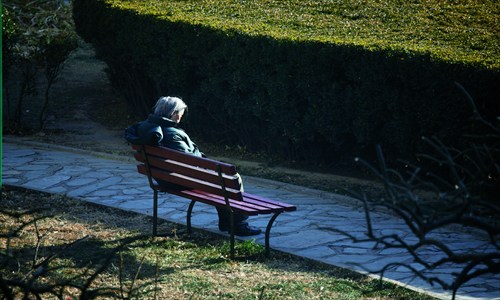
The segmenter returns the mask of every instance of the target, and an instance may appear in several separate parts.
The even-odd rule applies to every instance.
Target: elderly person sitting
[[[178,128],[178,124],[181,120],[187,108],[186,102],[176,97],[161,97],[157,102],[153,108],[154,113],[149,115],[146,121],[138,123],[135,133],[138,136],[134,136],[127,132],[125,133],[126,139],[132,143],[143,144],[157,145],[169,148],[201,157],[205,157],[198,147],[190,138],[184,130]],[[239,214],[234,214],[235,235],[242,236],[248,236],[260,234],[262,230],[248,225],[246,221],[249,217]],[[217,208],[219,219],[219,231],[230,231],[230,215],[224,208]],[[161,181],[158,181],[159,184],[168,184]],[[243,191],[243,185],[239,188]]]

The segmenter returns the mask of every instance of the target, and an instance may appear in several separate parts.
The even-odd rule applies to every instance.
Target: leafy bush
[[[498,36],[495,31],[499,6],[494,0],[481,1],[475,0],[442,2],[425,0],[415,1],[386,0],[380,1],[357,1],[301,0],[278,1],[274,0],[242,1],[220,1],[216,0],[190,1],[132,1],[115,0],[106,2],[116,8],[135,11],[141,15],[153,15],[163,20],[206,26],[217,30],[238,32],[253,37],[266,36],[276,40],[315,41],[337,45],[353,45],[376,51],[381,50],[393,52],[408,52],[425,55],[430,54],[432,58],[446,62],[474,64],[487,68],[496,69],[500,68],[498,41]]]
[[[77,37],[71,15],[71,8],[67,4],[63,4],[53,0],[38,0],[30,2],[22,0],[13,0],[3,3],[2,12],[7,18],[3,19],[2,29],[6,29],[2,36],[4,40],[2,47],[4,56],[3,63],[3,74],[5,81],[3,88],[4,101],[6,105],[4,123],[4,128],[13,132],[19,132],[24,126],[23,122],[24,100],[25,96],[36,93],[39,85],[36,80],[38,71],[43,71],[46,82],[43,101],[39,116],[40,129],[44,128],[50,89],[57,78],[64,62],[68,56],[77,46]],[[13,72],[21,75],[18,84],[20,88],[16,100],[13,101],[12,88],[15,84],[9,81]]]
[[[371,153],[375,144],[382,144],[387,154],[396,157],[410,157],[421,147],[420,136],[434,134],[447,141],[457,140],[468,116],[465,100],[452,81],[462,82],[486,112],[498,101],[500,72],[493,62],[487,66],[466,57],[447,59],[436,54],[444,51],[419,50],[403,39],[413,26],[409,26],[391,42],[369,36],[368,23],[350,31],[327,27],[330,20],[370,20],[368,10],[360,10],[366,17],[351,15],[357,10],[353,7],[343,9],[322,2],[274,1],[248,1],[216,3],[212,1],[186,2],[158,2],[78,0],[74,2],[74,18],[80,35],[94,44],[99,56],[107,62],[114,85],[121,90],[135,111],[145,116],[159,95],[177,95],[187,100],[192,113],[186,125],[191,132],[211,142],[240,145],[251,150],[263,150],[289,160],[337,163],[353,156]],[[389,19],[382,8],[375,9],[379,14],[374,23],[389,23],[394,31],[402,25],[395,11]],[[414,9],[422,13],[423,7],[402,5],[405,17]],[[375,27],[380,38],[387,27]],[[385,5],[397,7],[391,1]]]

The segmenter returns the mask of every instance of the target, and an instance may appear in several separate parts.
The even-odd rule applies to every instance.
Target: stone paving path
[[[294,204],[298,207],[298,211],[279,215],[271,232],[271,248],[333,265],[350,269],[365,273],[369,270],[376,270],[392,262],[402,262],[418,267],[406,252],[396,249],[376,249],[373,243],[355,243],[330,229],[335,228],[346,231],[357,237],[364,237],[366,224],[362,207],[347,197],[343,196],[272,181],[243,176],[245,188],[248,192]],[[137,173],[133,162],[129,160],[100,157],[72,149],[36,144],[25,145],[4,140],[2,159],[2,184],[17,186],[53,193],[65,194],[82,200],[146,214],[152,215],[152,195],[145,177]],[[500,274],[479,277],[464,285],[458,292],[457,299],[500,299]],[[415,290],[421,291],[441,299],[451,299],[451,293],[429,285],[409,272],[406,268],[391,268],[386,273],[386,278]],[[159,202],[159,217],[174,222],[185,224],[185,216],[189,201],[170,195],[164,195]],[[488,242],[470,234],[450,231],[436,233],[436,237],[456,249],[481,249],[488,250]],[[195,204],[192,221],[194,227],[216,232],[216,212],[212,207],[201,204]],[[386,214],[373,213],[373,222],[385,233],[393,232],[409,240],[413,238],[402,222]],[[435,270],[431,273],[448,282],[452,279],[451,275],[456,269],[449,266],[441,269]],[[264,228],[268,220],[267,216],[250,218],[252,225]],[[428,256],[437,259],[442,254],[428,248]],[[264,234],[251,238],[264,245]]]

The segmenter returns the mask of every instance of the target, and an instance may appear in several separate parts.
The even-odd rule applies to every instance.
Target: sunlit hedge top
[[[186,22],[251,35],[263,35],[278,39],[306,40],[340,44],[358,45],[371,50],[389,50],[430,55],[432,58],[449,62],[471,64],[489,69],[500,69],[500,27],[499,23],[500,5],[497,0],[417,0],[411,1],[393,0],[230,0],[167,1],[157,0],[131,1],[127,0],[104,0],[116,7],[134,10],[141,14],[151,14],[173,21]]]

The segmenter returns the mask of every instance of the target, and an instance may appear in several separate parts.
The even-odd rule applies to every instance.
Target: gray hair
[[[154,114],[163,117],[170,119],[174,114],[179,112],[187,108],[187,106],[185,102],[181,99],[177,97],[172,97],[169,96],[165,97],[160,97],[159,99],[153,108],[154,112]]]

